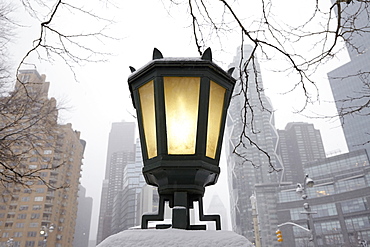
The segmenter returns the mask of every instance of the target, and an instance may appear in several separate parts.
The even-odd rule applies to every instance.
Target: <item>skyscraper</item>
[[[86,197],[86,189],[81,185],[79,186],[78,201],[78,210],[76,222],[76,228],[74,237],[73,246],[84,247],[88,247],[89,245],[89,237],[91,218],[92,214],[93,198],[91,197]]]
[[[140,225],[141,221],[138,221],[138,216],[139,212],[138,207],[140,194],[144,185],[146,184],[144,178],[142,174],[142,170],[143,164],[142,165],[141,145],[138,139],[135,146],[135,160],[131,162],[128,162],[124,169],[123,174],[123,183],[122,188],[119,192],[114,198],[112,218],[112,234],[122,231],[135,226]]]
[[[255,185],[268,184],[277,184],[280,180],[280,175],[276,172],[271,172],[269,165],[270,163],[276,167],[281,169],[281,163],[276,154],[276,149],[278,137],[277,132],[274,126],[274,117],[271,102],[262,90],[257,92],[257,88],[262,88],[262,81],[259,68],[259,64],[256,62],[253,69],[251,65],[247,68],[249,76],[248,81],[248,97],[250,108],[245,108],[245,97],[241,91],[241,84],[237,82],[234,90],[234,94],[229,107],[225,133],[225,148],[227,156],[228,174],[232,229],[252,241],[254,237],[253,230],[252,207],[250,199],[255,190]],[[265,216],[260,219],[262,242],[263,245],[270,243],[273,237],[271,233],[277,222],[276,217],[276,213],[269,201],[259,201],[259,214]],[[237,79],[241,73],[244,83],[246,80],[245,73],[240,71],[239,65],[246,61],[241,61],[240,47],[238,50],[238,55],[234,57],[234,62],[228,67],[235,67],[234,76]],[[243,47],[243,57],[247,58],[251,51],[252,47],[247,45]],[[247,116],[247,123],[243,123],[243,116]],[[257,144],[259,148],[251,144],[250,139]],[[250,140],[242,135],[243,129]],[[245,143],[237,148],[241,139]],[[252,162],[244,162],[243,157]],[[241,156],[236,155],[234,151],[238,152]],[[257,72],[257,78],[254,72],[254,68]],[[268,155],[262,151],[266,151]]]
[[[370,50],[370,32],[359,32],[353,31],[346,33],[345,36],[350,43],[346,43],[351,61],[328,73],[329,80],[331,88],[335,101],[337,110],[339,115],[346,114],[341,120],[342,126],[349,151],[365,148],[370,154],[370,116],[369,97],[370,83],[369,78]],[[367,6],[358,2],[354,1],[345,7],[342,14],[343,18],[349,18],[349,21],[343,25],[349,25],[354,24],[358,28],[369,27],[368,11],[366,10]]]
[[[97,245],[99,243],[112,234],[112,217],[114,200],[119,191],[123,189],[124,175],[124,170],[128,163],[133,163],[135,159],[134,145],[135,135],[135,123],[131,122],[118,122],[113,124],[109,135],[107,155],[106,172],[102,190],[97,240]]]
[[[278,130],[279,138],[278,149],[278,153],[280,156],[284,165],[283,181],[285,182],[300,183],[304,177],[303,170],[303,164],[308,162],[326,158],[323,144],[320,132],[319,130],[315,129],[313,124],[298,122],[287,123],[285,130]]]
[[[48,99],[49,82],[45,82],[45,75],[40,75],[36,70],[24,70],[19,73],[14,93],[0,99],[2,103],[6,103],[10,108],[0,117],[1,133],[1,156],[2,174],[1,179],[0,216],[1,246],[43,246],[47,241],[48,246],[64,247],[71,247],[73,242],[77,213],[77,194],[84,150],[86,143],[80,139],[80,133],[73,130],[71,124],[61,125],[57,124],[56,99]],[[6,150],[12,150],[11,161],[4,157]],[[40,228],[46,229],[48,234],[40,235]],[[5,172],[7,166],[11,167],[13,174]],[[32,99],[26,104],[21,103],[28,99]],[[15,98],[16,102],[9,102]],[[54,228],[53,232],[47,231]],[[10,111],[11,107],[15,111]]]

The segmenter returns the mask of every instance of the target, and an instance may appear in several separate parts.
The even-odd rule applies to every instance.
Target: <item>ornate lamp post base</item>
[[[147,229],[149,221],[164,221],[164,209],[165,201],[169,201],[169,205],[172,210],[172,224],[160,224],[156,225],[156,229],[163,229],[173,227],[173,228],[191,230],[206,230],[206,225],[190,225],[189,213],[189,209],[193,209],[193,203],[197,201],[199,206],[199,221],[214,221],[216,225],[216,230],[221,230],[221,221],[219,215],[204,215],[203,210],[203,196],[196,194],[191,194],[187,192],[175,192],[171,195],[167,195],[159,194],[159,201],[158,214],[144,214],[142,217],[142,222],[141,229]]]

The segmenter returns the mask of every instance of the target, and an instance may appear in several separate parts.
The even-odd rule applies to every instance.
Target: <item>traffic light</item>
[[[282,232],[278,229],[276,232],[277,241],[279,242],[283,242]]]

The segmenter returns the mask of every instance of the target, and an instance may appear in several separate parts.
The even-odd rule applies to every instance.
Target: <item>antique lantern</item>
[[[201,58],[164,58],[159,50],[154,49],[153,60],[138,70],[130,67],[132,73],[129,77],[128,81],[134,106],[136,110],[144,165],[143,174],[147,183],[157,187],[160,199],[159,206],[159,211],[157,215],[144,215],[142,219],[142,228],[147,228],[148,221],[158,221],[163,220],[164,201],[168,201],[173,211],[172,218],[172,227],[183,229],[204,229],[204,226],[190,226],[189,221],[189,209],[193,207],[193,201],[199,201],[199,208],[200,220],[210,221],[216,221],[216,228],[220,230],[220,219],[218,215],[203,216],[202,199],[205,191],[205,187],[216,183],[220,172],[219,163],[222,141],[227,110],[235,81],[231,76],[233,69],[226,72],[212,62],[212,51],[208,48]],[[157,228],[170,227],[171,225],[157,225]]]

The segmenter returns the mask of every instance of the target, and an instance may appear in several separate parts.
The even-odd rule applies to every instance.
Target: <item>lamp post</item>
[[[252,209],[253,224],[254,228],[254,232],[255,246],[257,247],[261,247],[261,243],[259,226],[258,217],[257,206],[257,202],[255,193],[253,193],[251,197],[250,197]]]
[[[311,238],[309,240],[313,242],[314,247],[318,247],[317,242],[312,215],[317,213],[312,211],[311,212],[311,208],[308,202],[304,202],[303,206],[305,210],[306,211],[300,212],[307,215],[307,227],[311,234]],[[303,184],[298,183],[297,186],[296,192],[303,195],[301,195],[301,196],[303,200],[307,200],[308,196],[306,191],[307,187],[312,188],[314,185],[314,181],[306,174],[304,178],[304,180]]]
[[[205,229],[205,226],[191,226],[189,219],[189,209],[193,208],[193,202],[199,202],[199,216],[201,221],[216,221],[216,229],[221,230],[220,215],[204,215],[202,199],[205,191],[205,187],[216,183],[220,172],[219,162],[226,115],[235,81],[231,76],[233,69],[226,72],[212,62],[212,53],[208,47],[201,58],[164,58],[159,50],[154,49],[153,60],[137,71],[130,66],[132,73],[128,79],[131,94],[137,113],[137,117],[144,164],[143,174],[148,184],[158,187],[159,199],[158,215],[142,215],[142,228],[146,229],[149,221],[162,221],[164,214],[164,203],[168,200],[172,213],[172,225],[156,225],[157,229],[170,227],[184,229]]]
[[[40,235],[43,236],[44,236],[43,245],[45,247],[47,246],[47,239],[49,235],[49,233],[53,232],[54,228],[54,225],[52,224],[51,223],[50,227],[48,227],[44,225],[41,227],[40,231]]]

